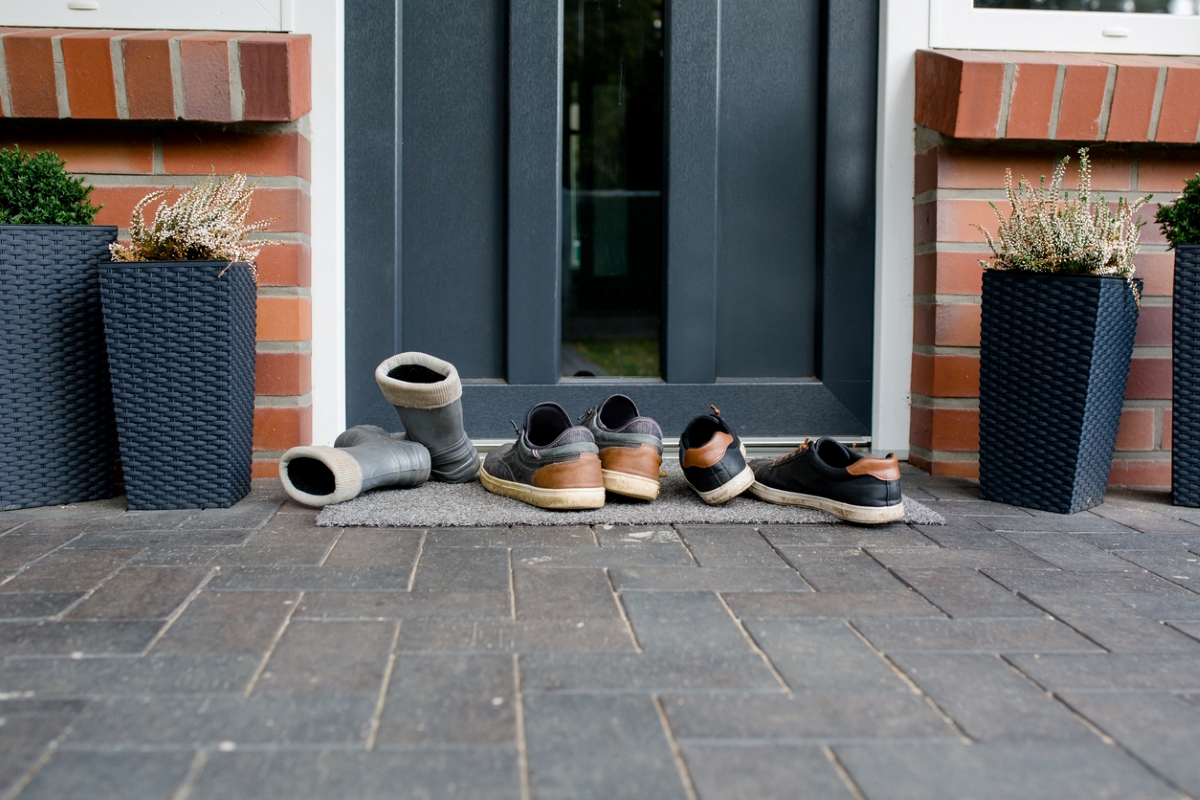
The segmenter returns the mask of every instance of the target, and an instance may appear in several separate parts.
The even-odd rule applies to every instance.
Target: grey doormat
[[[659,498],[650,503],[610,495],[604,508],[584,511],[546,511],[510,498],[490,494],[477,482],[456,485],[432,482],[413,489],[375,491],[346,502],[325,507],[319,515],[317,525],[329,527],[359,526],[378,527],[460,527],[527,525],[627,524],[640,525],[673,524],[782,524],[837,523],[841,521],[823,512],[798,507],[774,505],[744,494],[721,506],[706,506],[686,484],[677,463],[669,462],[668,475],[662,479]],[[913,499],[905,498],[906,515],[902,522],[924,524],[944,524],[944,517]]]

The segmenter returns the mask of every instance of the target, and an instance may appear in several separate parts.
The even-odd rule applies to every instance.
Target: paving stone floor
[[[1116,493],[1094,511],[1066,517],[984,502],[970,482],[905,471],[906,492],[944,513],[947,526],[853,526],[381,530],[316,528],[314,511],[291,505],[273,481],[258,481],[251,496],[230,511],[124,513],[121,501],[0,513],[0,795],[8,798],[223,798],[649,798],[915,798],[1117,798],[1129,800],[1200,795],[1200,511],[1171,507],[1165,495]]]

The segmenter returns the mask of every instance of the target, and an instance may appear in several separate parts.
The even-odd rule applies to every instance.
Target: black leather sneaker
[[[719,410],[711,406],[713,413],[697,417],[690,422],[680,438],[679,447],[680,462],[686,481],[705,503],[712,505],[722,504],[745,491],[754,481],[754,473],[746,463],[744,448],[734,431],[721,419]]]
[[[754,464],[754,482],[750,492],[757,498],[778,504],[802,506],[822,510],[847,521],[864,524],[880,524],[900,520],[905,514],[901,493],[899,465],[894,453],[882,459],[864,456],[829,438],[820,438],[811,444],[807,442],[792,453],[772,461]]]
[[[659,494],[663,444],[661,427],[654,420],[640,415],[634,402],[626,395],[616,394],[609,397],[597,407],[588,410],[579,423],[591,431],[597,445],[602,466],[604,485],[607,491],[641,500],[654,500]]]

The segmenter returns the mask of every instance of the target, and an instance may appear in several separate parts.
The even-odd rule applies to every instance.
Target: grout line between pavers
[[[177,788],[172,795],[171,800],[186,800],[190,796],[196,781],[208,762],[208,754],[206,750],[198,749],[195,754]]]
[[[672,530],[675,534],[691,559],[695,567],[699,568],[702,566],[692,550],[686,539],[678,530],[677,526],[672,525]]]
[[[321,558],[316,565],[318,567],[324,566],[328,558],[344,533],[346,529],[341,527],[338,532]],[[248,540],[251,537],[247,537]]]
[[[29,523],[27,522],[29,521],[19,522],[16,526],[7,530],[2,534],[0,534],[0,539],[7,536],[18,530],[22,527]],[[0,56],[2,56],[1,52]]]
[[[513,566],[513,562],[512,547],[506,548],[508,572],[508,587],[510,599],[510,618],[515,622],[517,618],[517,612],[515,596],[515,576]]]
[[[184,612],[215,575],[219,573],[221,567],[217,566],[211,568],[209,572],[181,603],[167,618],[164,624],[139,655],[140,659],[146,657],[152,648],[159,642],[174,623]]]
[[[294,600],[288,612],[272,640],[250,680],[243,694],[243,698],[249,698],[259,679],[265,670],[267,664],[280,640],[289,626],[293,616],[302,601],[305,591],[300,591]]]
[[[848,790],[849,790],[856,800],[866,800],[866,796],[859,787],[830,745],[823,745],[822,750],[826,758],[830,763]]]
[[[1056,694],[1041,684],[1002,653],[998,653],[995,657],[1029,683],[1037,690],[1056,703],[1062,706],[1065,710],[1105,744],[1110,745],[1117,745],[1116,741],[1085,716],[1080,713]]]
[[[415,583],[415,578],[418,567],[423,554],[427,534],[427,530],[423,530],[419,542],[418,552],[414,560],[410,573],[406,587],[406,591],[411,592]]]
[[[513,669],[515,719],[516,729],[516,740],[518,759],[518,766],[521,800],[530,800],[531,794],[530,788],[528,754],[525,726],[524,699],[520,666],[520,658],[518,653],[512,653]]]
[[[369,730],[365,745],[366,751],[373,751],[381,722],[382,714],[385,708],[387,692],[397,659],[397,650],[402,621],[396,620],[387,660],[375,709],[370,722]]]
[[[763,532],[761,528],[755,527],[756,532],[781,560],[798,575],[809,590],[815,592],[816,588],[808,580],[798,568]]]
[[[954,619],[952,615],[924,594],[915,586],[905,579],[892,568],[881,561],[866,547],[859,547],[860,551],[874,561],[896,580],[941,612],[947,619]],[[945,549],[940,544],[909,526],[911,530],[932,542],[936,548]]]
[[[50,760],[58,750],[60,742],[72,732],[72,726],[85,709],[80,709],[55,737],[48,742],[41,754],[33,763],[9,788],[4,794],[0,796],[0,800],[13,800],[25,789],[37,774]]]
[[[142,548],[134,555],[118,566],[91,588],[78,598],[69,604],[59,612],[48,619],[54,622],[59,622],[63,620],[65,616],[95,594],[98,590],[135,559],[148,551],[148,548]]]
[[[698,800],[698,796],[685,759],[671,727],[659,694],[653,694],[652,698],[662,726],[664,734],[667,740],[684,789],[689,800]]]
[[[2,580],[0,580],[0,587],[2,587],[10,582],[33,566],[37,564],[51,555],[66,547],[86,535],[86,531],[80,533],[69,540],[38,557],[18,567],[16,571]]]
[[[760,646],[745,627],[741,619],[734,613],[720,591],[714,593],[719,601],[750,646],[751,650],[759,656],[788,696],[794,696],[793,690],[771,660],[767,653]]]
[[[1171,621],[1158,620],[1159,624],[1164,626],[1181,634],[1190,639],[1200,642],[1200,636],[1192,634],[1180,628]]]
[[[614,600],[635,648],[635,652],[640,653],[644,652],[644,649],[640,643],[633,628],[621,595],[616,588],[608,567],[602,568],[609,585]]]

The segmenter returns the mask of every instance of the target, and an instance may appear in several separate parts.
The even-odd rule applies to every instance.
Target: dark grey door
[[[552,398],[578,414],[613,391],[625,391],[672,436],[712,402],[746,435],[868,434],[870,420],[873,328],[875,87],[877,3],[803,0],[603,0],[566,0],[557,8],[544,0],[346,0],[347,423],[398,424],[372,381],[375,364],[399,350],[423,350],[454,362],[463,378],[468,430],[474,437],[506,437],[531,403]],[[573,377],[580,356],[589,368],[597,377]],[[601,151],[621,153],[620,165]]]

